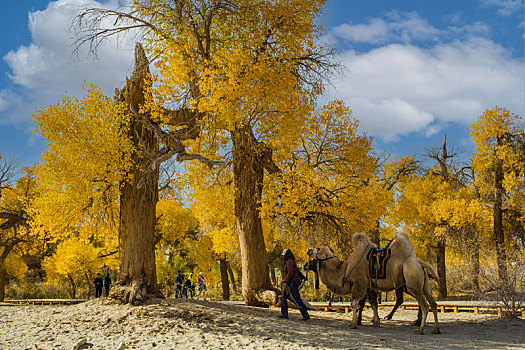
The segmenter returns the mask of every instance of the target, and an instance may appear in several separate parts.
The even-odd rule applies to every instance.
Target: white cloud
[[[22,121],[26,121],[30,112],[25,101],[21,97],[9,90],[0,90],[0,112],[6,111],[6,113],[0,113],[0,125],[15,124],[19,123]]]
[[[324,39],[334,46],[337,42],[359,44],[364,43],[374,45],[383,45],[395,43],[408,44],[412,44],[424,42],[436,43],[442,41],[448,41],[460,38],[465,39],[480,36],[487,37],[490,32],[490,26],[483,22],[475,22],[459,26],[460,15],[456,14],[450,17],[450,22],[455,24],[443,29],[439,29],[429,23],[417,13],[413,12],[401,12],[393,11],[384,15],[384,18],[372,18],[366,23],[360,23],[356,24],[348,23],[342,24],[331,29]]]
[[[473,22],[473,23],[461,26],[451,26],[447,28],[447,30],[442,32],[443,36],[450,38],[456,38],[460,37],[465,38],[470,38],[478,36],[488,36],[490,32],[490,27],[487,23],[479,22]]]
[[[360,125],[362,129],[371,135],[380,137],[384,141],[397,141],[400,136],[406,135],[412,131],[422,129],[434,121],[434,117],[430,114],[420,110],[408,102],[395,97],[384,99],[375,100],[364,97],[350,97],[349,102],[356,116],[360,121]]]
[[[116,8],[119,4],[117,0],[102,2],[91,0],[60,0],[49,3],[46,9],[29,13],[29,27],[33,41],[28,46],[21,46],[7,53],[3,58],[7,63],[11,71],[9,78],[18,85],[24,93],[24,97],[34,108],[43,103],[53,103],[57,101],[58,97],[66,91],[70,94],[77,95],[82,93],[81,88],[85,80],[92,82],[103,88],[108,95],[112,95],[115,88],[120,87],[124,84],[125,76],[130,74],[133,66],[133,42],[128,38],[112,38],[98,48],[97,58],[89,55],[87,46],[80,49],[78,55],[74,54],[74,40],[71,28],[72,22],[82,9],[94,7]],[[9,116],[10,121],[19,120],[19,117]],[[9,108],[9,112],[14,113],[17,109]],[[2,90],[2,94],[8,93]],[[25,120],[29,119],[26,114]]]
[[[423,18],[418,14],[413,12],[390,12],[385,20],[381,18],[376,18],[370,19],[366,24],[343,24],[333,28],[330,34],[337,38],[357,43],[363,43],[380,44],[394,41],[397,42],[409,43],[419,40],[435,40],[440,34],[440,30],[429,24],[427,20]]]
[[[437,128],[450,122],[469,123],[475,120],[485,109],[492,108],[497,105],[507,107],[515,113],[523,116],[525,111],[523,76],[525,76],[525,65],[521,60],[512,58],[506,49],[487,39],[474,38],[467,40],[440,44],[428,49],[410,45],[392,44],[362,53],[351,51],[344,53],[341,58],[349,72],[345,78],[334,82],[335,89],[328,93],[332,96],[346,100],[359,120],[363,130],[386,141],[394,140],[399,136],[418,131],[430,134],[437,132]]]
[[[523,6],[522,0],[480,0],[483,5],[491,7],[498,7],[497,13],[501,15],[506,16],[512,15],[514,13],[519,11]]]
[[[389,31],[388,24],[383,19],[375,18],[370,20],[367,24],[342,24],[332,29],[332,33],[337,37],[354,42],[377,43],[385,42],[389,37]]]

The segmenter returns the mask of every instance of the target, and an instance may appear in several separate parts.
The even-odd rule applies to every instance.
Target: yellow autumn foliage
[[[318,237],[319,243],[333,241],[335,245],[342,246],[341,240],[349,242],[350,234],[357,232],[365,232],[373,228],[378,220],[385,212],[388,199],[387,194],[377,182],[375,175],[377,168],[377,160],[373,151],[370,138],[357,132],[358,122],[347,107],[340,101],[333,101],[307,117],[306,123],[295,126],[300,132],[299,138],[278,149],[275,155],[282,172],[273,175],[266,180],[262,211],[264,217],[274,219],[284,215],[297,223],[310,221],[324,224],[321,229],[311,231]],[[340,237],[334,237],[335,231]]]
[[[429,169],[426,174],[419,176],[414,176],[401,184],[396,204],[391,210],[387,219],[389,225],[394,227],[401,225],[404,229],[413,233],[414,243],[421,248],[433,245],[445,232],[442,226],[446,225],[457,228],[483,223],[487,224],[488,215],[482,205],[476,200],[473,188],[468,186],[458,188],[435,173],[434,169]]]
[[[496,107],[490,110],[486,110],[470,128],[470,133],[475,145],[475,151],[472,157],[472,166],[477,174],[476,185],[482,197],[490,198],[494,189],[494,175],[497,162],[501,162],[503,173],[503,189],[510,194],[504,197],[507,207],[524,207],[525,183],[524,179],[525,173],[525,158],[523,154],[524,123],[521,117],[512,113],[506,108]]]
[[[119,217],[118,184],[125,178],[126,170],[130,165],[131,144],[123,130],[128,121],[119,103],[103,95],[102,91],[94,85],[86,83],[84,87],[85,95],[81,98],[63,96],[59,103],[52,105],[45,105],[31,115],[36,125],[36,132],[40,133],[48,143],[48,147],[43,154],[37,172],[40,196],[34,201],[33,216],[36,224],[35,229],[40,232],[53,232],[57,238],[73,229],[84,238],[93,237],[116,237],[116,225]]]
[[[30,219],[28,215],[34,199],[36,195],[36,185],[34,173],[32,168],[26,168],[22,170],[24,175],[17,179],[15,185],[4,183],[0,198],[0,212],[16,215],[21,220],[5,229],[0,229],[0,253],[6,258],[0,264],[4,264],[8,276],[21,280],[28,269],[22,257],[23,253],[34,253],[39,247],[33,246],[35,239],[33,233],[28,227]],[[9,219],[0,219],[0,224],[4,224]],[[4,254],[8,248],[6,257]]]
[[[10,278],[14,278],[18,280],[23,280],[28,269],[26,264],[20,255],[11,253],[8,256],[5,262],[5,267],[7,274]]]
[[[105,266],[111,269],[116,269],[119,261],[112,256],[105,258],[100,258],[101,249],[96,247],[80,238],[71,237],[59,243],[55,253],[51,256],[44,259],[43,267],[46,272],[47,282],[53,284],[63,284],[69,286],[69,293],[72,298],[76,297],[76,292],[79,287],[90,287],[97,273],[102,273]]]
[[[183,246],[187,245],[192,233],[195,231],[198,225],[198,221],[193,215],[190,209],[184,208],[180,202],[174,199],[165,197],[159,200],[156,207],[158,220],[156,228],[158,234],[162,245],[169,244]]]

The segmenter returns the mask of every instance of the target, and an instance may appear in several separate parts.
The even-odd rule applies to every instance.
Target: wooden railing
[[[0,304],[9,305],[47,305],[69,305],[81,303],[86,301],[89,299],[20,299],[16,300],[5,300],[2,302]]]
[[[438,306],[438,311],[443,313],[448,312],[467,312],[476,314],[485,313],[497,313],[499,317],[503,312],[504,308],[501,304],[495,303],[478,301],[472,302],[466,302],[463,301],[459,302],[437,302]],[[351,311],[351,304],[347,302],[338,303],[316,302],[310,303],[317,308],[324,311],[343,311],[347,313]],[[416,302],[405,302],[399,307],[409,310],[417,310],[419,306]],[[392,308],[394,304],[393,302],[384,302],[378,305],[381,308]],[[525,317],[525,306],[518,309],[521,313],[521,317]],[[365,310],[371,308],[367,303]]]

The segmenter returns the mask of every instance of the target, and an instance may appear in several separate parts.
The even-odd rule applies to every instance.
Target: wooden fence
[[[0,302],[0,305],[57,305],[69,305],[81,303],[86,301],[89,299],[21,299],[17,300],[5,300],[2,302]]]
[[[438,302],[438,311],[443,313],[446,312],[453,312],[457,313],[462,312],[467,312],[476,314],[485,313],[497,313],[499,317],[503,313],[504,307],[498,303],[482,302]],[[317,308],[324,311],[343,311],[347,313],[351,311],[351,304],[344,302],[339,303],[313,302],[311,304]],[[399,307],[408,310],[417,310],[419,306],[414,302],[405,302]],[[393,307],[394,303],[392,302],[384,302],[378,305],[380,308]],[[525,306],[520,308],[519,309],[522,317],[525,317]],[[369,309],[370,305],[365,305],[365,310]]]

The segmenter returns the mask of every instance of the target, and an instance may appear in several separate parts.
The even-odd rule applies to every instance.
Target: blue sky
[[[525,115],[524,9],[522,0],[419,0],[377,1],[328,0],[321,19],[326,32],[324,39],[336,48],[339,62],[345,67],[343,73],[333,79],[326,98],[343,98],[361,123],[361,130],[374,137],[377,150],[399,156],[407,154],[424,155],[424,148],[439,146],[445,133],[449,142],[467,159],[472,149],[467,127],[484,111],[497,105],[506,107],[519,116]],[[77,58],[72,52],[72,35],[68,29],[72,19],[82,6],[116,7],[119,1],[73,0],[17,0],[4,3],[0,18],[0,154],[17,158],[20,166],[28,166],[38,161],[44,143],[32,131],[34,127],[28,115],[43,103],[55,103],[64,91],[79,96],[84,79],[96,83],[111,96],[115,87],[121,87],[132,66],[132,44],[106,45],[98,52],[98,60],[81,51]]]

